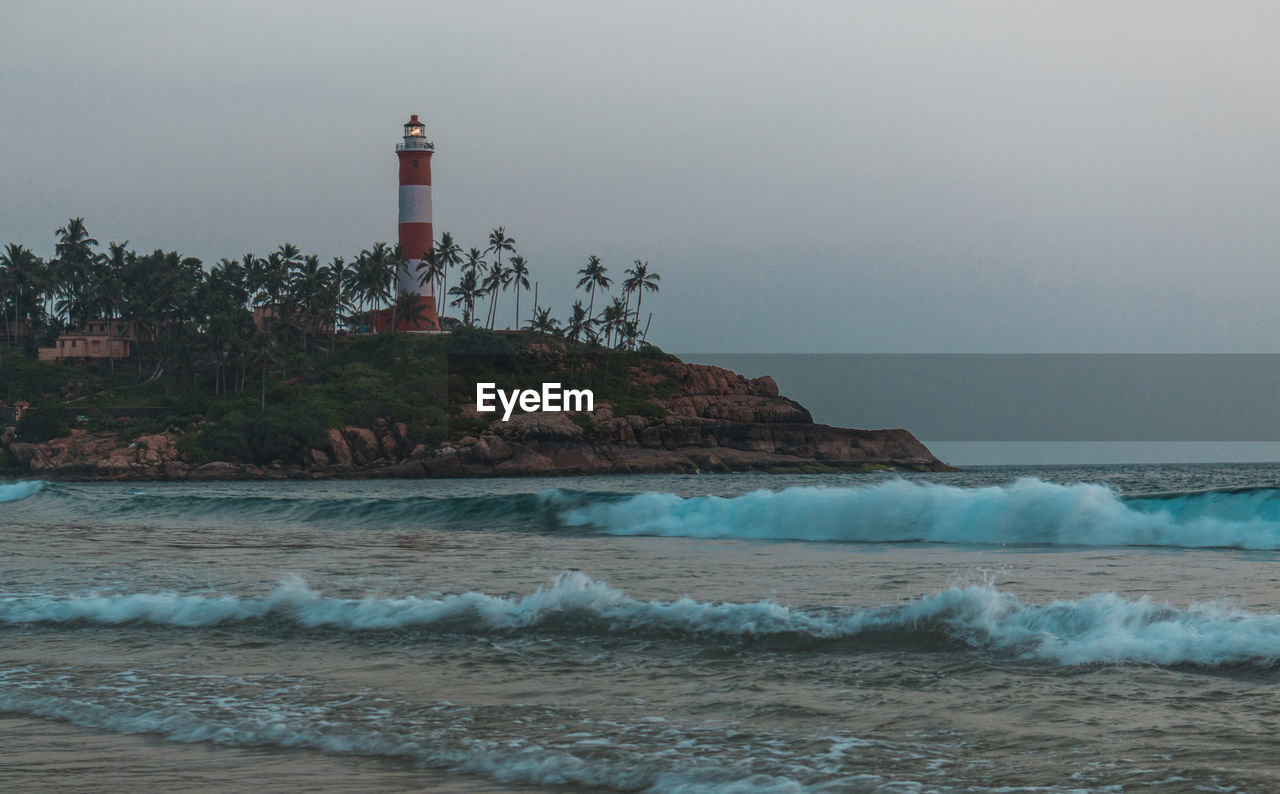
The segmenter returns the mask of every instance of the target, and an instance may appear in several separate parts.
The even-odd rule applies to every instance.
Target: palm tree
[[[537,311],[526,328],[529,330],[548,335],[558,335],[560,332],[559,325],[559,321],[551,317],[550,308],[548,307]]]
[[[643,294],[646,290],[656,292],[660,290],[658,283],[662,277],[657,273],[649,273],[649,262],[636,259],[633,264],[633,268],[626,270],[627,279],[622,283],[628,296],[634,291],[637,296],[637,304],[634,314],[634,320],[636,327],[638,325]],[[635,333],[630,335],[634,342]],[[629,306],[629,296],[627,300]]]
[[[489,246],[485,249],[485,253],[493,252],[497,254],[496,262],[484,282],[485,286],[490,289],[491,299],[488,327],[492,328],[496,321],[496,301],[498,292],[505,289],[509,279],[506,270],[502,264],[502,251],[514,252],[514,239],[506,235],[504,227],[497,227],[489,234]]]
[[[497,227],[489,234],[489,246],[485,249],[485,253],[496,252],[497,256],[497,262],[501,264],[503,251],[515,252],[514,246],[515,240],[505,234],[505,227]]]
[[[351,308],[351,294],[350,287],[353,270],[341,256],[334,256],[328,267],[328,278],[325,305],[330,326],[331,343],[330,348],[332,353],[336,340],[338,322],[340,318],[346,323],[346,312]]]
[[[588,259],[588,264],[582,269],[577,272],[580,277],[576,288],[588,288],[590,292],[590,303],[588,309],[588,315],[594,317],[593,311],[594,305],[594,293],[597,287],[607,291],[610,287],[612,282],[606,275],[607,269],[601,262],[600,257],[591,254]]]
[[[519,307],[521,290],[528,291],[531,285],[528,277],[529,269],[525,258],[519,255],[511,256],[508,275],[516,296],[516,304],[515,327],[519,329]]]
[[[86,291],[91,280],[91,271],[97,259],[91,248],[99,244],[97,240],[89,236],[82,217],[70,218],[66,225],[57,230],[58,239],[55,249],[55,268],[60,292],[65,298],[59,302],[60,310],[71,325],[82,326],[87,319]]]
[[[441,284],[440,295],[442,299],[447,296],[447,277],[449,268],[460,266],[463,260],[462,251],[453,238],[451,232],[444,232],[441,237],[435,249],[441,268]]]
[[[485,277],[482,283],[482,288],[492,297],[487,320],[487,326],[491,330],[496,320],[496,302],[499,291],[504,290],[509,281],[508,271],[498,262],[494,262],[489,272]]]
[[[45,263],[30,250],[16,243],[8,243],[0,257],[0,266],[11,304],[13,321],[6,330],[9,343],[12,346],[18,327],[20,317],[29,321],[34,311],[31,300],[38,292],[42,279],[42,270]]]
[[[418,295],[402,289],[398,294],[396,300],[396,311],[399,317],[403,319],[407,326],[415,328],[426,321],[422,303],[417,299]]]
[[[627,318],[627,309],[621,298],[614,298],[610,305],[605,308],[602,313],[602,327],[605,333],[605,343],[607,347],[615,333],[621,330]],[[617,346],[616,339],[613,346]]]
[[[268,334],[260,332],[253,337],[249,348],[254,357],[261,367],[261,377],[260,410],[265,411],[265,390],[268,368],[275,362],[276,357],[272,339]]]
[[[466,261],[463,267],[471,272],[476,273],[479,268],[487,266],[487,264],[483,259],[483,253],[477,248],[472,247],[469,251],[467,255]],[[477,279],[479,277],[477,272]]]
[[[582,340],[590,329],[591,322],[587,308],[582,305],[581,300],[576,300],[572,307],[570,318],[566,327],[566,338],[575,342]]]
[[[463,320],[464,324],[470,326],[474,325],[474,305],[476,299],[482,292],[475,269],[468,269],[463,272],[459,284],[449,290],[449,295],[457,296],[450,304],[462,308],[464,313]]]
[[[355,291],[360,297],[366,313],[370,311],[371,307],[390,297],[398,262],[393,259],[391,248],[384,242],[374,243],[371,249],[362,250],[356,259],[356,272],[353,276]]]
[[[101,316],[107,320],[109,365],[110,371],[114,372],[115,351],[114,340],[117,325],[116,318],[120,316],[124,304],[125,274],[129,267],[130,259],[136,256],[134,252],[126,250],[129,241],[122,243],[112,242],[108,244],[108,252],[102,257],[99,277],[93,302],[100,310]]]
[[[430,284],[432,295],[443,295],[442,290],[438,286],[444,273],[445,264],[439,252],[432,250],[426,252],[417,267],[417,278],[419,285],[425,287]]]

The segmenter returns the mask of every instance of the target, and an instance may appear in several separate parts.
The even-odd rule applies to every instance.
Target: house
[[[137,322],[114,319],[95,319],[89,321],[83,330],[63,333],[57,339],[52,347],[38,347],[38,357],[40,361],[81,361],[125,358],[134,354],[136,345],[144,336]]]

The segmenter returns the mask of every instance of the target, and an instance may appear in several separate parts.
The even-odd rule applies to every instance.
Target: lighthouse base
[[[372,313],[372,331],[379,333],[391,330],[413,332],[441,332],[434,296],[420,296],[416,296],[413,304],[406,310],[402,307],[398,313],[389,308],[378,310]]]

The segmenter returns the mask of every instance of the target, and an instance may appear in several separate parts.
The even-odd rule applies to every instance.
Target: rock
[[[378,442],[383,456],[392,461],[398,461],[401,457],[400,447],[396,439],[392,433],[385,431]]]
[[[371,429],[348,426],[341,431],[342,436],[349,446],[352,461],[358,465],[364,465],[382,457],[382,450],[378,440]]]
[[[307,447],[304,451],[304,456],[308,463],[313,466],[318,466],[327,467],[330,463],[329,455],[320,450],[314,449]]]
[[[195,468],[188,473],[189,479],[198,480],[217,480],[234,479],[242,475],[242,470],[237,464],[221,461],[214,461]]]
[[[495,435],[484,434],[476,441],[473,453],[478,462],[490,464],[510,458],[513,454],[509,445],[501,438]]]
[[[779,390],[777,384],[771,376],[764,375],[757,378],[752,379],[748,382],[753,388],[757,394],[769,397],[779,397]]]
[[[409,437],[409,432],[407,424],[403,422],[395,422],[391,429],[400,448],[406,450],[411,449],[413,445]]]
[[[353,462],[352,456],[350,448],[341,431],[334,428],[328,429],[329,448],[334,460],[337,465],[350,467]]]

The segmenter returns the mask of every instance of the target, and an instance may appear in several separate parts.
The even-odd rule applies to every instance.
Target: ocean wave
[[[45,484],[40,481],[19,481],[0,484],[0,503],[18,501],[22,500],[42,490]]]
[[[1249,612],[1214,603],[1194,604],[1182,609],[1145,598],[1128,599],[1110,592],[1038,606],[990,586],[955,586],[904,604],[862,609],[828,607],[806,610],[769,601],[742,603],[699,601],[686,597],[670,601],[637,599],[579,572],[565,572],[550,585],[523,596],[507,597],[471,592],[433,597],[325,598],[297,579],[288,580],[264,597],[133,594],[73,597],[11,596],[0,599],[0,624],[12,626],[45,624],[132,625],[192,628],[270,622],[306,629],[354,632],[420,630],[474,634],[536,631],[632,637],[675,636],[695,640],[767,641],[778,647],[811,650],[824,645],[853,649],[883,641],[934,646],[939,638],[979,651],[1065,666],[1101,663],[1216,666],[1238,664],[1272,666],[1280,656],[1280,615]]]
[[[1057,484],[1029,478],[998,486],[962,487],[915,480],[887,479],[854,486],[806,486],[754,491],[735,496],[683,496],[667,492],[628,493],[555,489],[526,493],[447,495],[368,495],[299,491],[247,493],[240,489],[156,489],[138,492],[21,482],[0,486],[0,501],[21,499],[41,492],[39,508],[79,517],[90,513],[96,521],[204,523],[238,526],[302,524],[346,528],[488,530],[707,538],[841,542],[1099,546],[1140,546],[1280,550],[1280,488],[1246,488],[1123,496],[1101,483]]]
[[[734,497],[704,496],[686,498],[670,493],[649,492],[605,502],[565,505],[559,516],[564,525],[619,535],[858,542],[908,542],[1098,546],[1224,547],[1271,550],[1280,548],[1280,489],[1262,488],[1168,494],[1124,498],[1107,486],[1096,484],[1056,484],[1028,477],[1007,485],[967,488],[896,479],[855,487],[803,486],[776,491],[760,490]]]
[[[510,785],[575,786],[670,794],[803,794],[807,792],[885,792],[902,790],[880,776],[867,774],[808,784],[784,774],[753,773],[747,764],[722,765],[693,759],[682,762],[657,756],[612,758],[570,747],[545,747],[511,739],[499,741],[468,736],[465,721],[444,728],[424,726],[412,731],[398,729],[380,712],[355,721],[326,705],[292,706],[277,702],[235,702],[240,711],[212,707],[207,697],[174,704],[172,695],[153,703],[122,703],[120,697],[93,691],[79,691],[71,696],[43,693],[44,681],[20,681],[12,688],[0,677],[0,712],[19,713],[122,734],[148,734],[183,743],[204,742],[231,747],[267,747],[310,750],[326,754],[389,758],[426,767],[479,776]],[[222,705],[235,699],[221,695],[218,700]]]
[[[501,527],[520,529],[555,529],[560,511],[579,504],[599,504],[622,498],[627,494],[549,490],[541,492],[448,496],[416,494],[366,496],[358,488],[339,495],[287,489],[246,493],[244,489],[208,484],[198,492],[186,487],[140,488],[132,491],[58,484],[18,483],[32,488],[21,496],[41,490],[53,501],[49,506],[77,517],[91,513],[96,520],[135,523],[145,521],[205,522],[216,525],[276,524],[329,526],[347,528],[363,526],[402,529],[430,526],[467,529]]]

